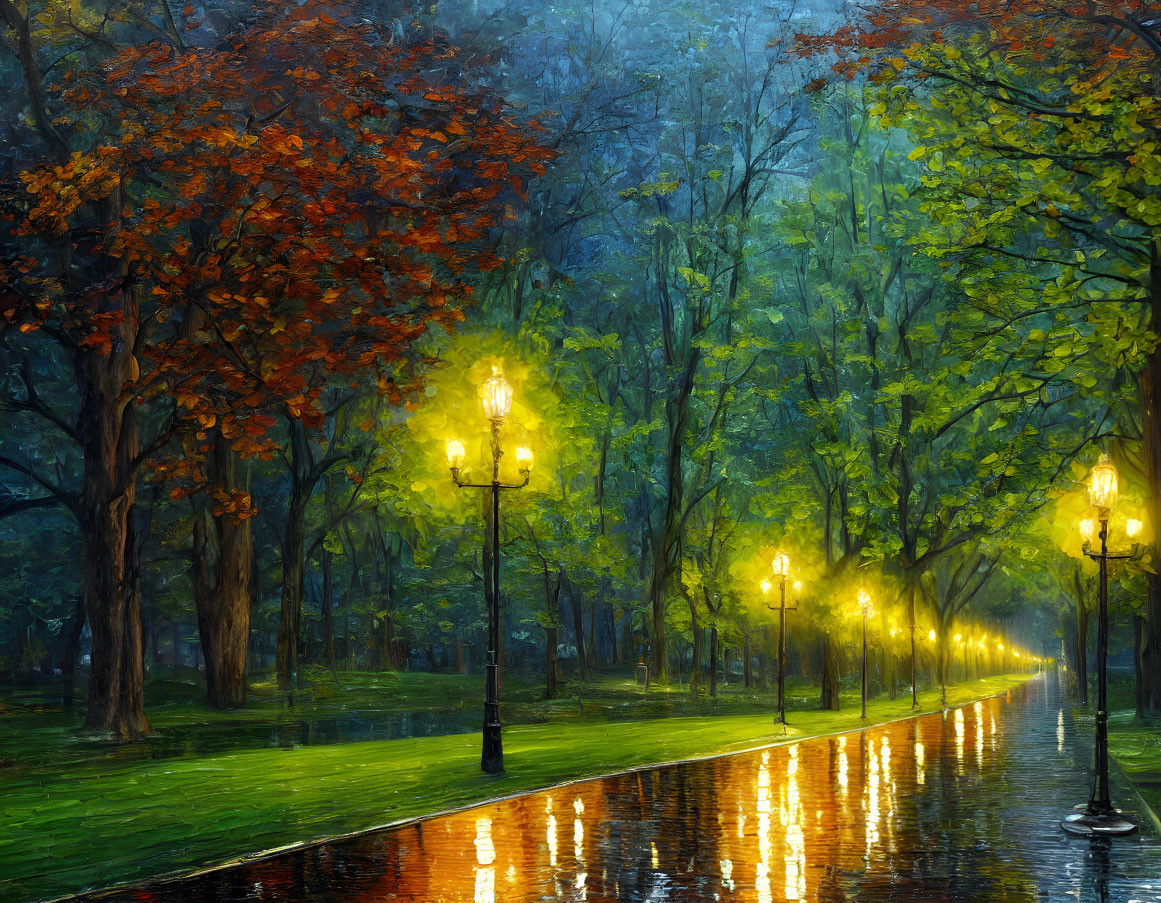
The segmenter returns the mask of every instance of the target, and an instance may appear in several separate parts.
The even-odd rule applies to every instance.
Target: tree
[[[57,143],[53,161],[24,174],[20,233],[47,237],[66,250],[75,244],[93,264],[101,301],[62,282],[75,268],[26,261],[38,280],[22,279],[24,303],[10,311],[10,323],[59,335],[73,348],[82,401],[77,432],[85,439],[85,476],[80,505],[90,564],[85,601],[94,634],[94,678],[90,687],[90,725],[130,736],[146,729],[141,708],[137,601],[126,576],[134,571],[129,515],[138,471],[181,422],[193,424],[193,449],[158,466],[168,478],[207,483],[207,459],[220,439],[238,456],[272,455],[271,411],[283,409],[307,431],[321,425],[323,392],[334,379],[370,378],[396,401],[416,383],[417,371],[406,368],[412,342],[431,324],[452,325],[470,288],[461,277],[469,268],[495,266],[494,258],[476,244],[501,213],[508,191],[517,193],[551,153],[535,146],[496,100],[455,87],[446,76],[450,50],[440,42],[398,42],[393,35],[318,2],[265,13],[244,34],[207,50],[155,43],[125,50],[108,69],[83,72],[64,95],[73,118],[107,116],[110,126],[82,151]],[[141,449],[131,402],[164,394],[176,396],[178,410],[154,442]],[[244,491],[219,484],[214,515],[245,516]],[[237,596],[220,622],[244,629]],[[301,605],[301,586],[291,583],[286,600],[290,615]],[[27,71],[26,82],[42,85],[39,71]]]

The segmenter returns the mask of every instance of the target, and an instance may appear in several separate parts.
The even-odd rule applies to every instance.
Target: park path
[[[111,899],[142,901],[311,901],[445,903],[523,903],[533,901],[845,901],[917,901],[1161,903],[1161,840],[1146,818],[1139,836],[1109,842],[1067,837],[1058,828],[1059,819],[1087,796],[1091,737],[1075,729],[1053,674],[999,697],[954,710],[839,736],[584,782],[190,878],[117,893]],[[1129,810],[1136,802],[1128,788],[1114,779],[1114,800]]]

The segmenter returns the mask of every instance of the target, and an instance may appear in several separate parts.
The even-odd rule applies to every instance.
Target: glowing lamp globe
[[[449,465],[451,468],[458,469],[461,467],[465,458],[465,448],[463,443],[457,439],[449,439],[446,444],[446,452]]]
[[[492,375],[483,382],[480,388],[481,401],[487,418],[494,422],[502,422],[509,414],[513,397],[513,389],[506,381],[500,371],[499,367],[494,366]]]
[[[1142,526],[1142,522],[1137,519],[1129,518],[1126,523],[1126,530],[1127,534],[1130,538],[1134,538],[1141,532]]]
[[[936,638],[936,633],[933,628],[928,634],[928,639],[933,642]]]
[[[1098,464],[1094,466],[1090,474],[1089,491],[1090,503],[1107,517],[1107,513],[1111,510],[1116,500],[1118,485],[1117,472],[1106,453],[1102,453]]]
[[[1079,529],[1081,536],[1084,541],[1091,542],[1094,534],[1094,521],[1091,519],[1083,519],[1080,523]]]
[[[518,447],[516,451],[516,458],[519,470],[523,473],[531,472],[533,464],[533,456],[531,450],[527,447]]]
[[[764,578],[761,582],[761,589],[764,594],[769,594],[772,588],[772,584],[770,580]]]
[[[778,576],[784,577],[789,574],[789,563],[788,556],[783,553],[777,553],[772,562],[772,569],[774,574]]]
[[[858,590],[858,608],[861,614],[867,616],[871,614],[872,610],[871,598],[868,592],[864,589]]]

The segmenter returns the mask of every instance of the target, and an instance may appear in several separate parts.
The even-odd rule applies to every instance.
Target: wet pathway
[[[115,899],[142,901],[411,901],[415,903],[530,903],[534,901],[895,901],[1037,901],[1101,901],[1161,903],[1161,842],[1147,822],[1140,836],[1109,842],[1066,837],[1056,824],[1072,805],[1087,799],[1091,737],[1077,735],[1052,681],[1039,680],[1007,697],[853,734],[572,785],[205,875],[116,895]],[[1130,809],[1134,799],[1115,781],[1113,799]]]

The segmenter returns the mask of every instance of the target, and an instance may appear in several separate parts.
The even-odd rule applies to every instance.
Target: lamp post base
[[[1060,827],[1067,833],[1080,836],[1106,836],[1110,837],[1130,835],[1138,830],[1139,822],[1135,817],[1123,814],[1118,810],[1112,810],[1106,813],[1081,812],[1066,816],[1060,823]]]
[[[504,772],[503,755],[501,733],[501,725],[497,720],[483,724],[483,738],[481,762],[481,767],[484,772],[492,774],[499,774]]]

